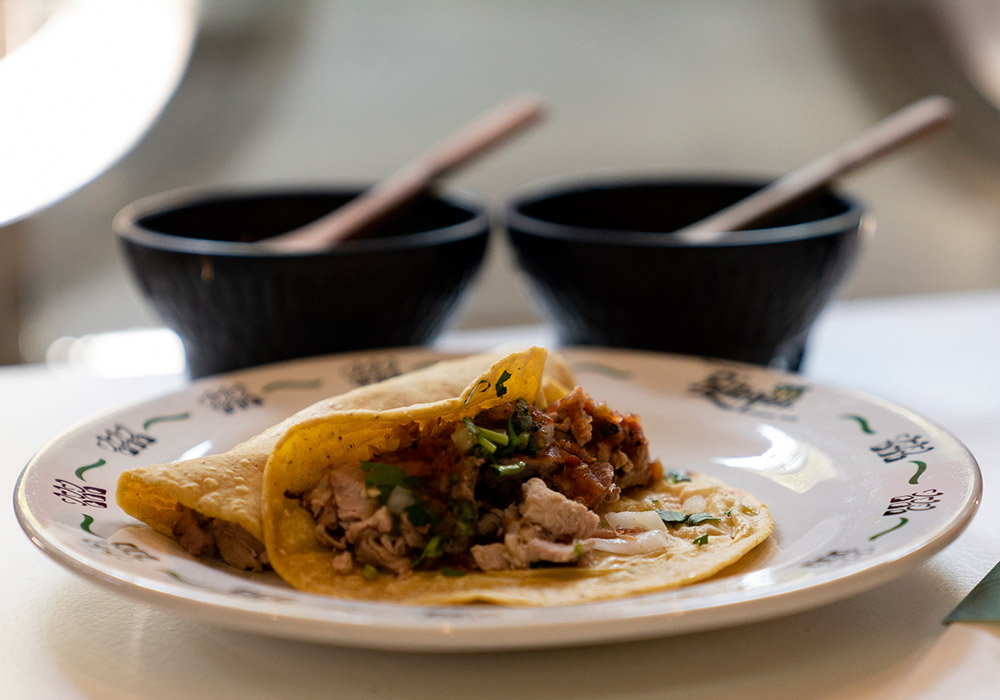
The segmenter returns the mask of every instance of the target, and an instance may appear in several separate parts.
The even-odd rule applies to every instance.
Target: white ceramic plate
[[[483,650],[581,644],[673,634],[749,622],[814,607],[890,581],[944,547],[964,529],[978,506],[982,481],[976,461],[954,437],[926,420],[878,398],[810,383],[807,378],[742,365],[660,354],[591,349],[565,350],[581,386],[612,407],[641,415],[653,452],[669,467],[709,473],[752,492],[769,504],[777,525],[771,542],[713,580],[676,590],[608,602],[534,609],[483,606],[421,607],[343,601],[296,592],[272,574],[247,574],[190,557],[175,544],[126,516],[114,503],[115,479],[126,468],[224,450],[320,398],[441,358],[429,350],[378,351],[301,361],[201,380],[181,391],[88,421],[51,442],[26,466],[17,486],[14,506],[23,529],[49,556],[80,575],[142,600],[217,624],[277,636],[369,647],[429,650]]]

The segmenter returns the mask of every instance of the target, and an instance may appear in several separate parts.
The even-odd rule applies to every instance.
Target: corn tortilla
[[[453,572],[417,571],[402,577],[383,572],[373,577],[362,572],[338,573],[331,564],[333,553],[315,538],[316,521],[297,498],[286,496],[303,491],[317,483],[329,467],[352,469],[374,453],[395,449],[392,426],[406,423],[457,422],[499,403],[537,396],[541,387],[544,351],[536,349],[505,356],[455,398],[392,410],[336,415],[297,424],[280,439],[267,463],[264,476],[264,540],[272,567],[296,589],[339,598],[419,605],[482,603],[509,605],[555,605],[595,601],[682,586],[706,579],[738,560],[769,537],[774,524],[766,506],[755,497],[712,478],[691,473],[678,480],[674,474],[612,502],[606,510],[671,510],[713,513],[714,520],[691,526],[668,527],[667,547],[648,554],[625,555],[593,551],[581,565],[485,572],[473,571],[457,577]],[[494,389],[505,375],[503,395]]]
[[[173,537],[173,528],[180,515],[178,504],[208,517],[240,525],[258,540],[263,541],[261,492],[264,467],[271,452],[282,436],[296,424],[355,413],[371,418],[378,412],[421,403],[438,401],[456,396],[477,379],[496,359],[500,353],[492,352],[448,360],[317,402],[224,453],[175,462],[140,467],[121,473],[117,486],[116,501],[124,511],[162,534]],[[572,373],[560,356],[549,354],[545,360],[544,371],[545,380],[532,397],[544,401],[547,396],[559,395],[573,383]]]

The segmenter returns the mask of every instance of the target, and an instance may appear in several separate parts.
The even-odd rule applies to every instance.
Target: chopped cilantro
[[[488,455],[492,455],[496,453],[497,449],[497,445],[493,443],[484,437],[480,435],[477,439],[478,446]]]
[[[378,488],[380,495],[380,503],[389,505],[390,509],[396,516],[405,511],[410,522],[417,527],[438,521],[440,516],[430,512],[423,501],[411,491],[419,482],[418,478],[409,476],[400,468],[387,463],[362,461],[362,469],[365,474],[365,488]],[[393,510],[393,504],[389,503],[391,495],[397,489],[409,491],[407,501],[411,501],[400,510]],[[402,498],[399,502],[406,502]]]
[[[507,434],[496,431],[476,425],[471,418],[467,417],[462,421],[470,431],[480,440],[484,439],[494,444],[494,449],[498,446],[507,446],[509,442],[509,438]]]
[[[479,392],[481,387],[483,392],[488,391],[490,384],[489,380],[481,379],[471,390],[465,400],[464,405],[468,405],[474,396]]]
[[[694,545],[703,546],[708,544],[708,538],[709,538],[708,534],[704,534],[693,540]]]
[[[375,462],[363,461],[361,466],[365,476],[365,488],[377,488],[380,493],[380,499],[382,503],[386,502],[395,487],[400,486],[412,487],[416,482],[415,477],[409,477],[401,468],[382,462]]]
[[[468,500],[452,501],[451,507],[456,516],[455,534],[459,536],[470,536],[474,534],[474,528],[477,517],[477,510],[474,502]]]
[[[512,464],[497,464],[493,465],[498,474],[502,476],[508,476],[517,474],[523,471],[527,466],[523,461],[519,461]]]
[[[667,510],[656,510],[656,512],[665,523],[677,525],[689,525],[693,526],[706,522],[720,521],[720,517],[705,512],[690,514],[685,513],[681,511]]]
[[[508,420],[508,433],[512,435],[517,434],[522,447],[527,447],[531,433],[535,427],[531,414],[531,409],[527,401],[522,398],[515,401],[515,409],[511,414]]]
[[[718,522],[721,517],[702,512],[700,513],[690,514],[687,519],[687,524],[692,525],[697,525],[706,522]]]
[[[404,511],[407,515],[410,522],[414,527],[419,527],[435,521],[439,517],[429,511],[421,500],[416,503],[407,507]]]
[[[666,524],[683,524],[689,515],[681,511],[665,510],[658,510],[655,511]]]
[[[438,558],[442,555],[441,542],[441,536],[437,535],[431,538],[417,559],[413,562],[414,566],[426,559],[431,559]]]
[[[508,446],[510,442],[509,435],[476,425],[471,418],[466,417],[463,422],[466,427],[475,438],[477,446],[482,452],[484,457],[496,454],[499,448]]]
[[[372,581],[376,579],[378,575],[377,569],[371,564],[366,564],[362,569],[361,574],[363,578],[369,581]]]
[[[495,388],[497,397],[502,397],[508,392],[505,382],[513,376],[506,370],[504,370],[496,381]]]
[[[519,461],[509,464],[499,464],[497,459],[509,457],[519,451],[530,451],[531,433],[533,426],[526,401],[519,400],[516,408],[508,420],[506,433],[476,425],[469,416],[463,419],[463,423],[475,440],[473,453],[487,460],[497,473],[503,476],[517,474],[526,468],[525,462]]]
[[[674,484],[685,482],[691,482],[692,480],[687,471],[683,470],[671,470],[664,473],[664,480],[668,481],[669,483]]]
[[[528,446],[529,435],[519,435],[515,430],[513,418],[514,418],[513,414],[508,420],[507,434],[508,442],[508,447],[513,451],[523,446],[526,447]]]

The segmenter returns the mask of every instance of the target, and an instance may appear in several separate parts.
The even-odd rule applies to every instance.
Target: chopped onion
[[[696,513],[706,511],[709,506],[706,498],[700,494],[695,494],[686,499],[683,503],[683,509],[689,513]]]
[[[451,438],[456,447],[463,453],[469,452],[477,443],[477,437],[463,424],[459,424],[457,428],[452,432]]]
[[[399,515],[404,512],[407,508],[417,503],[417,497],[408,488],[398,485],[394,487],[386,501],[386,506],[390,513],[395,515]]]
[[[602,551],[618,554],[628,555],[645,554],[665,549],[668,545],[668,536],[666,530],[645,530],[629,536],[613,538],[602,538],[596,537],[589,540],[593,550]]]
[[[666,526],[661,517],[653,510],[645,511],[623,511],[606,513],[604,517],[613,528],[621,530],[637,529],[644,530],[666,530]]]

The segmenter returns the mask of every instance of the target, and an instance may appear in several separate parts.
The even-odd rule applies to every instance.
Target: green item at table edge
[[[945,619],[945,623],[960,621],[1000,621],[1000,563],[998,563],[972,590]]]

